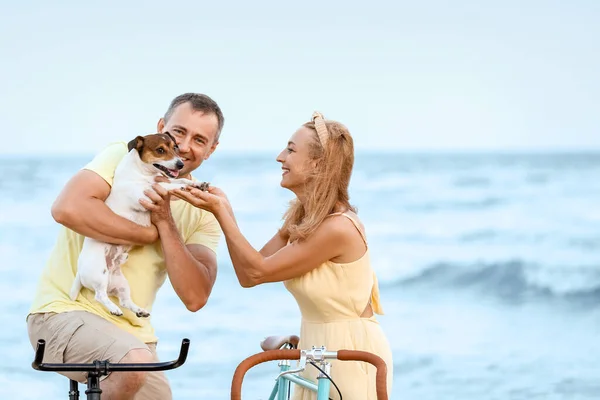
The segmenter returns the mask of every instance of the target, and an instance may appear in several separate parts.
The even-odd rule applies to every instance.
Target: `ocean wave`
[[[600,249],[600,238],[596,237],[579,237],[577,238],[572,238],[568,240],[568,244],[573,247],[578,248],[584,250],[588,250],[592,251],[595,250]]]
[[[487,187],[491,186],[492,182],[488,177],[474,176],[462,176],[454,179],[454,186],[459,187]]]
[[[532,184],[537,184],[541,185],[549,182],[550,178],[547,173],[531,173],[527,175],[525,179],[527,183]]]
[[[584,302],[596,305],[600,299],[600,265],[576,267],[551,267],[530,263],[520,260],[512,260],[507,262],[462,264],[438,263],[429,266],[416,275],[410,276],[390,284],[394,286],[417,287],[429,286],[446,288],[456,290],[474,290],[506,299],[512,301],[525,301],[529,299],[564,299],[569,301]]]
[[[461,200],[426,202],[415,204],[410,204],[405,207],[407,210],[417,212],[428,212],[442,210],[461,210],[470,211],[475,210],[488,209],[505,204],[507,200],[502,198],[490,196],[479,199]]]

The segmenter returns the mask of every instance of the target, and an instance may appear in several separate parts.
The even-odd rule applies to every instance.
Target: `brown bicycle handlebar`
[[[377,370],[376,375],[376,392],[378,400],[388,400],[387,385],[387,366],[383,359],[375,354],[363,351],[349,350],[337,350],[338,360],[349,361],[362,361],[367,362],[375,366]]]
[[[289,350],[271,350],[258,353],[248,357],[240,363],[236,369],[232,380],[231,393],[231,400],[241,400],[241,391],[243,379],[247,371],[251,368],[263,362],[278,360],[299,360],[301,352],[297,349],[293,350]],[[369,352],[352,350],[338,350],[336,359],[344,361],[362,361],[367,362],[373,365],[377,368],[376,379],[376,391],[378,400],[388,400],[387,387],[387,367],[384,361],[378,356]]]

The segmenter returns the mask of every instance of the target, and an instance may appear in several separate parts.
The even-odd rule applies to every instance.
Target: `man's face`
[[[189,103],[183,103],[175,108],[172,114],[166,122],[162,117],[158,123],[158,132],[163,132],[168,131],[175,139],[179,148],[179,155],[182,159],[184,163],[184,167],[180,171],[179,177],[184,178],[189,178],[190,173],[199,167],[204,160],[208,159],[219,143],[216,140],[218,129],[218,121],[217,116],[213,113],[207,114],[200,111],[194,111]]]

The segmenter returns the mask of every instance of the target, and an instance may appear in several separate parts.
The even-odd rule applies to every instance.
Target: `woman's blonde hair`
[[[312,234],[328,215],[334,212],[338,205],[345,210],[357,211],[350,205],[348,190],[354,162],[354,153],[353,140],[347,128],[341,123],[330,120],[324,120],[320,114],[316,113],[313,120],[302,125],[313,131],[312,139],[309,144],[309,156],[311,161],[316,161],[316,166],[305,183],[306,200],[303,204],[297,199],[293,200],[284,216],[283,232],[288,234],[291,242],[305,239]]]

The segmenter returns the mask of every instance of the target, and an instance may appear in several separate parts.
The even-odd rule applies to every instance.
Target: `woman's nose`
[[[279,162],[283,163],[284,161],[284,156],[283,158],[284,152],[283,150],[282,152],[280,152],[276,158],[276,161]]]

